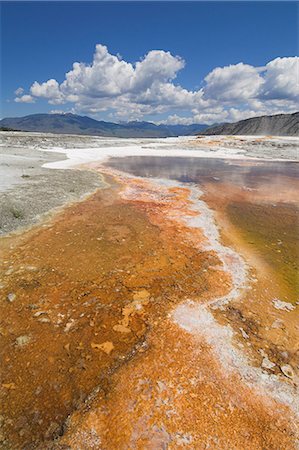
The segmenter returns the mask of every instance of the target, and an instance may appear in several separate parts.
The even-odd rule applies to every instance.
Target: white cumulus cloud
[[[23,95],[15,98],[14,101],[18,103],[34,103],[35,101],[35,97],[34,99],[31,95],[25,94]]]
[[[299,100],[299,57],[285,57],[283,58],[277,58],[271,61],[266,65],[265,70],[263,90],[264,97],[274,99],[280,99]]]
[[[182,123],[196,122],[209,123],[238,120],[255,115],[270,114],[296,111],[299,93],[298,72],[299,57],[276,58],[262,67],[256,67],[242,62],[224,67],[217,67],[207,74],[202,83],[202,88],[197,90],[189,90],[176,83],[177,73],[185,68],[185,61],[180,57],[163,50],[151,50],[139,61],[132,63],[124,60],[118,55],[111,54],[106,46],[97,44],[91,63],[75,62],[61,83],[52,78],[43,82],[34,81],[30,89],[30,94],[24,94],[22,88],[17,89],[15,102],[28,102],[40,98],[46,99],[51,104],[68,104],[78,113],[90,114],[99,117],[103,112],[114,120],[130,120],[156,116],[158,123],[160,115],[168,114],[167,123],[173,122]]]
[[[234,65],[230,65],[222,68],[218,67],[208,74],[205,78],[206,85],[204,90],[205,94],[205,97],[225,101],[241,101],[256,97],[264,81],[260,75],[258,69],[252,66],[241,63]]]
[[[16,89],[14,93],[15,93],[15,95],[19,96],[23,94],[24,93],[24,89],[21,87],[20,87]]]
[[[63,95],[60,90],[60,87],[58,82],[54,79],[50,79],[47,81],[40,84],[36,80],[33,84],[30,89],[30,92],[32,96],[48,99],[49,103],[52,104],[58,104],[63,103],[64,100]]]

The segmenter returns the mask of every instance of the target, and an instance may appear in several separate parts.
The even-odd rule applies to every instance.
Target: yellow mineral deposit
[[[114,348],[113,342],[107,341],[101,344],[96,343],[92,342],[91,344],[91,348],[94,349],[101,350],[107,354],[109,355]]]

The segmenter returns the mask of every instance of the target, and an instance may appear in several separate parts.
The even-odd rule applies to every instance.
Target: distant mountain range
[[[0,129],[5,130],[27,131],[38,132],[45,132],[61,134],[69,134],[90,135],[108,137],[135,138],[144,138],[165,137],[189,135],[272,135],[299,136],[299,112],[291,114],[283,114],[267,116],[255,117],[233,123],[227,123],[210,126],[203,124],[179,125],[157,125],[150,122],[136,121],[118,124],[111,122],[99,121],[86,116],[75,115],[70,113],[64,114],[37,114],[14,118],[5,118],[0,121]]]
[[[227,123],[210,127],[198,134],[205,135],[269,135],[292,136],[299,136],[299,112],[291,114],[283,114],[267,116],[255,117],[233,123]]]
[[[185,125],[157,125],[153,123],[136,121],[132,122],[118,124],[110,122],[98,121],[89,117],[76,115],[68,113],[69,114],[36,114],[23,117],[13,118],[5,118],[0,121],[0,128],[3,130],[7,129],[19,131],[47,132],[61,134],[73,134],[128,138],[139,137],[143,138],[148,137],[167,137],[183,135],[194,135],[199,133],[208,127],[208,125],[199,124]]]

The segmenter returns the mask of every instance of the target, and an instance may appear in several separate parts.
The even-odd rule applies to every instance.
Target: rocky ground
[[[81,199],[98,188],[104,186],[101,176],[90,171],[82,170],[73,171],[69,170],[65,171],[47,169],[41,166],[46,163],[65,159],[64,155],[57,153],[43,152],[32,147],[14,146],[18,143],[14,139],[12,143],[3,141],[0,150],[1,156],[0,169],[1,173],[0,190],[0,234],[5,234],[39,222],[44,215],[55,208],[60,207],[67,203]]]
[[[190,141],[190,144],[200,149],[210,150],[218,153],[220,149],[225,149],[228,157],[230,152],[232,155],[237,154],[252,158],[271,160],[277,159],[298,161],[298,150],[299,138],[294,136],[289,137],[269,136],[226,136],[217,135],[215,136],[198,136],[196,140]]]

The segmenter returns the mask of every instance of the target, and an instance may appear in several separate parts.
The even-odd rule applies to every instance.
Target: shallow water
[[[212,196],[214,201],[217,194],[223,203],[227,217],[239,230],[245,242],[256,248],[260,255],[273,267],[289,295],[288,300],[295,303],[299,285],[298,274],[299,242],[298,243],[299,205],[297,195],[299,187],[299,164],[295,162],[287,162],[255,161],[246,160],[242,161],[206,158],[199,158],[137,157],[133,156],[124,158],[111,158],[107,164],[111,167],[141,177],[170,179],[185,183],[192,183],[200,185],[206,195],[206,199]]]
[[[191,182],[195,183],[208,182],[217,183],[220,181],[228,181],[242,187],[252,187],[258,185],[261,181],[265,181],[269,184],[283,182],[284,177],[299,180],[299,163],[293,162],[279,162],[248,160],[236,160],[212,158],[167,157],[141,156],[129,156],[122,158],[110,158],[107,165],[116,169],[133,174],[137,176],[153,178],[164,178],[173,179],[182,182]]]

